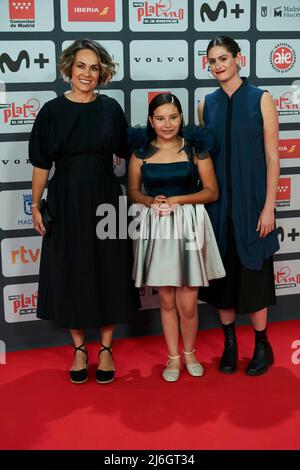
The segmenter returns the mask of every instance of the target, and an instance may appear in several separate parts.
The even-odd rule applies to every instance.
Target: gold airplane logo
[[[104,9],[99,13],[99,16],[104,16],[108,14],[110,9],[108,6],[106,7],[102,8]]]

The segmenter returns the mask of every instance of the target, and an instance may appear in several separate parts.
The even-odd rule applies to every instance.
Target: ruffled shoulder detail
[[[186,146],[194,147],[193,148],[196,155],[205,152],[212,154],[216,151],[218,147],[215,139],[213,135],[210,130],[204,127],[200,126],[192,125],[187,125],[182,130],[182,134],[184,138]]]
[[[148,141],[147,132],[146,127],[141,126],[137,125],[139,126],[129,127],[127,131],[128,136],[128,140],[131,151],[135,154],[137,158],[146,159],[152,156],[158,149],[152,145]]]

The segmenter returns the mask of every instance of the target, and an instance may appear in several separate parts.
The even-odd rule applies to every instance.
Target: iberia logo
[[[168,91],[151,91],[153,92],[148,92],[148,104],[150,104],[150,103],[157,95],[162,94],[169,94],[172,92]]]
[[[35,19],[35,6],[34,1],[36,0],[25,1],[21,1],[9,0],[9,15],[10,19],[14,20],[19,19]]]
[[[285,43],[278,43],[273,49],[270,54],[270,62],[273,68],[277,71],[281,73],[287,72],[291,70],[295,64],[296,60],[296,54],[293,48],[289,44]]]
[[[279,144],[279,157],[283,159],[290,158],[300,158],[300,139],[280,139]]]
[[[71,22],[75,21],[78,22],[115,22],[115,4],[116,0],[68,0],[68,20]]]

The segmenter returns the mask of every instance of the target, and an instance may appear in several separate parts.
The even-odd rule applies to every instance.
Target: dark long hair
[[[207,56],[208,56],[210,49],[211,49],[216,46],[221,46],[223,47],[235,58],[237,55],[241,50],[237,42],[232,38],[228,36],[225,36],[221,35],[219,36],[215,36],[209,43],[207,47],[207,52],[206,50]]]
[[[177,97],[171,93],[159,93],[152,99],[149,105],[148,111],[147,132],[147,142],[149,143],[156,138],[156,134],[150,123],[149,118],[150,117],[152,118],[155,110],[160,106],[167,104],[174,104],[180,114],[183,114],[181,104]],[[178,133],[181,137],[182,135],[183,119],[182,118],[180,128]]]

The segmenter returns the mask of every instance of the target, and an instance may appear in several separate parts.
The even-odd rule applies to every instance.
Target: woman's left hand
[[[258,222],[256,230],[258,232],[259,230],[259,234],[260,238],[264,238],[275,229],[275,219],[274,210],[272,209],[268,209],[264,208],[261,213]]]

